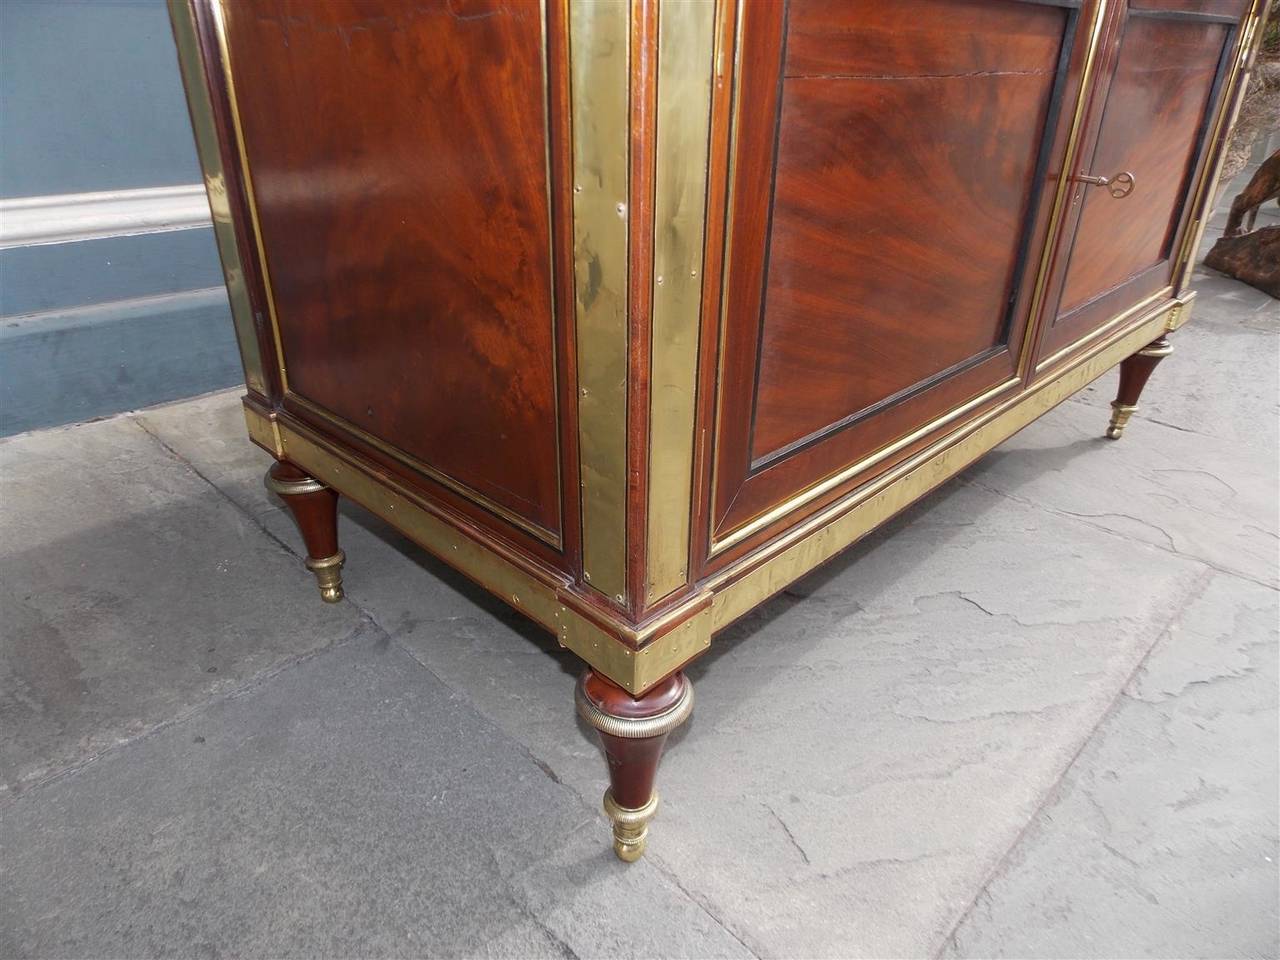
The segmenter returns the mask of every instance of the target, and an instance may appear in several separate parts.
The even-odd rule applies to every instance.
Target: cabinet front
[[[1134,305],[1170,296],[1175,254],[1187,219],[1189,198],[1210,141],[1221,93],[1236,47],[1239,23],[1249,4],[1244,0],[1130,0],[1115,7],[1103,73],[1096,87],[1091,130],[1081,149],[1071,184],[1065,263],[1058,276],[1058,308],[1045,332],[1038,365],[1049,366]]]
[[[739,5],[734,93],[722,134],[728,139],[714,459],[708,551],[722,552],[885,468],[964,412],[1018,388],[1030,289],[1043,248],[1048,202],[1039,197],[1059,175],[1054,166],[1079,86],[1080,61],[1094,6],[1019,0],[917,0],[907,4],[869,0],[792,0]]]

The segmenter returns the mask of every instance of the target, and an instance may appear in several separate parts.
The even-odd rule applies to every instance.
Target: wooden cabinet
[[[590,666],[578,694],[579,712],[600,730],[612,765],[609,810],[620,855],[638,856],[653,807],[652,779],[664,736],[692,707],[681,667],[708,648],[716,631],[863,535],[1115,364],[1124,365],[1110,433],[1117,437],[1195,295],[1185,287],[1208,193],[1263,13],[1261,0],[543,0],[169,0],[246,373],[248,433],[279,460],[267,484],[294,509],[325,597],[339,599],[343,556],[334,539],[334,494],[351,497],[549,629]]]

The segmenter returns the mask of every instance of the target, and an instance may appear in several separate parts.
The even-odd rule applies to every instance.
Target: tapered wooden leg
[[[1168,340],[1162,336],[1123,361],[1120,367],[1120,382],[1116,400],[1111,404],[1113,412],[1106,434],[1109,439],[1119,439],[1132,415],[1138,410],[1138,400],[1151,374],[1162,359],[1168,356],[1173,349]]]
[[[315,575],[323,601],[335,603],[343,598],[341,570],[346,557],[337,545],[337,493],[290,463],[279,461],[271,467],[265,479],[267,488],[281,497],[293,516],[301,532],[308,555],[306,565]]]
[[[654,786],[656,772],[668,735],[690,716],[693,705],[692,686],[682,673],[674,674],[637,698],[588,668],[577,685],[576,700],[579,714],[599,732],[609,766],[610,786],[604,796],[604,810],[612,822],[614,849],[618,857],[628,863],[636,860],[644,853],[649,822],[657,811],[659,801]]]

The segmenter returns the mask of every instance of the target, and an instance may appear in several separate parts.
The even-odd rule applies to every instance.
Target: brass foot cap
[[[335,554],[327,558],[317,559],[307,559],[306,564],[307,568],[315,575],[322,599],[329,603],[337,603],[344,598],[341,572],[345,559],[345,553],[340,550]]]
[[[1132,416],[1138,409],[1137,405],[1124,404],[1117,402],[1112,402],[1113,411],[1110,422],[1105,434],[1108,439],[1116,440],[1122,436],[1125,427]]]
[[[631,863],[639,859],[645,851],[648,829],[648,823],[656,813],[659,801],[656,791],[644,806],[637,808],[622,807],[614,800],[611,790],[606,790],[603,801],[603,809],[613,823],[613,843],[615,854],[625,862]]]

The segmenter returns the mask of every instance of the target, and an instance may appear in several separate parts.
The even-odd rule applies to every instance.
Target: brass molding
[[[1122,436],[1125,427],[1132,416],[1139,408],[1137,404],[1126,404],[1114,400],[1111,404],[1112,414],[1105,435],[1108,439],[1116,440]]]
[[[649,622],[634,626],[582,598],[566,576],[491,540],[483,540],[467,521],[442,509],[349,452],[339,450],[285,415],[272,417],[250,401],[244,407],[253,437],[279,437],[280,453],[322,483],[366,507],[445,562],[555,633],[560,643],[610,680],[636,697],[708,649],[714,633],[828,559],[946,480],[1125,358],[1146,347],[1164,331],[1171,308],[1166,306],[1113,333],[1095,352],[1078,357],[1058,373],[978,417],[701,584],[698,594]]]
[[[573,213],[583,580],[619,605],[626,602],[627,412],[628,393],[629,173],[629,69],[630,3],[569,0],[569,35],[573,156]]]
[[[659,8],[658,37],[655,210],[652,297],[647,533],[645,601],[651,605],[688,581],[697,375],[713,65],[717,4],[709,2],[691,3],[686,0],[663,0]]]
[[[709,648],[713,631],[711,595],[703,591],[687,603],[640,627],[630,627],[619,624],[603,624],[584,608],[563,604],[557,612],[553,628],[561,645],[577,654],[594,667],[598,661],[604,665],[599,671],[634,696],[638,696]]]
[[[248,433],[252,441],[269,452],[277,459],[284,459],[284,447],[277,419],[273,414],[262,411],[246,398],[243,404],[243,409]]]
[[[595,705],[586,694],[584,684],[587,676],[584,672],[575,688],[575,702],[579,715],[595,729],[607,735],[627,739],[648,739],[669,733],[685,722],[692,713],[694,701],[692,684],[681,675],[683,683],[680,699],[667,710],[654,716],[641,718],[629,718],[616,716],[606,713]]]
[[[1013,378],[995,386],[862,459],[796,494],[757,517],[741,525],[720,538],[712,540],[710,556],[714,556],[755,533],[780,520],[817,498],[834,489],[931,433],[962,417],[991,400],[1020,387],[1020,380]]]
[[[1162,338],[1138,351],[1136,355],[1152,358],[1160,359],[1168,356],[1172,354],[1174,349],[1172,344]]]
[[[282,497],[305,494],[323,492],[328,489],[324,484],[315,479],[283,480],[273,476],[268,472],[264,479],[264,486],[270,491]]]
[[[711,645],[711,597],[705,591],[640,627],[624,623],[616,614],[594,607],[577,592],[567,576],[521,554],[498,541],[484,538],[467,520],[430,501],[354,453],[334,447],[309,428],[284,414],[270,414],[248,399],[243,406],[251,437],[264,446],[263,439],[278,438],[278,458],[286,458],[325,486],[362,505],[428,551],[554,633],[562,644],[598,672],[637,697]]]
[[[208,197],[215,238],[221,263],[246,384],[251,390],[264,396],[268,393],[265,372],[241,257],[236,238],[210,95],[206,84],[194,18],[188,0],[168,0],[168,8],[198,156]]]
[[[1154,305],[1169,302],[1173,292],[1172,286],[1166,286],[1064,347],[1036,365],[1035,372],[1039,374],[1093,341],[1101,339],[1111,332],[1121,327],[1135,317],[1150,311]],[[1165,309],[1177,308],[1175,302]]]
[[[656,814],[659,806],[659,795],[655,790],[646,804],[639,808],[628,808],[617,804],[610,789],[605,792],[602,806],[612,825],[615,855],[626,863],[635,862],[643,855],[647,841],[648,824]]]
[[[307,559],[305,565],[314,574],[323,600],[330,603],[340,602],[344,596],[341,572],[346,559],[344,551],[340,550],[335,554],[323,559]]]
[[[1116,333],[1094,353],[1077,358],[1067,368],[963,426],[945,440],[920,453],[781,536],[750,557],[716,574],[704,586],[714,592],[712,632],[722,629],[772,595],[826,561],[925,494],[947,481],[1007,438],[1158,337],[1166,325],[1165,310],[1158,310]]]
[[[1166,333],[1176,331],[1190,320],[1196,293],[1192,292],[1183,296],[1167,316],[1165,329]]]

